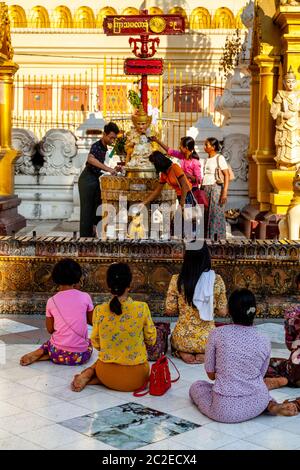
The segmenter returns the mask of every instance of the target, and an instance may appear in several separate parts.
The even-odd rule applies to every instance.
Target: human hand
[[[149,136],[149,138],[148,139],[152,142],[156,142],[157,144],[158,140],[157,138],[154,134],[153,136]]]
[[[227,200],[227,193],[226,193],[223,191],[222,191],[220,196],[219,203],[221,205],[222,205],[226,204]]]
[[[117,174],[117,170],[115,169],[111,169],[110,172],[112,176],[116,176]]]

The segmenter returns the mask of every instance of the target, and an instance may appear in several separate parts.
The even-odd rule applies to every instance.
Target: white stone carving
[[[38,138],[34,134],[34,133],[28,130],[19,128],[13,128],[12,131],[12,141],[13,147],[21,153],[21,156],[16,160],[15,165],[15,175],[32,175],[36,172],[32,162],[32,158],[35,154],[39,143]]]
[[[71,131],[63,129],[50,129],[43,138],[40,144],[40,152],[44,159],[44,164],[40,171],[40,175],[57,176],[65,175],[66,176],[79,174],[79,169],[74,166],[73,161],[74,158],[77,154],[76,137]]]
[[[242,62],[246,62],[250,60],[251,53],[252,37],[255,12],[254,1],[250,0],[243,10],[241,17],[242,22],[246,27],[248,30],[246,33],[243,45],[242,46],[242,55],[241,53]]]
[[[247,70],[244,69],[243,66],[237,66],[234,71],[234,73],[228,80],[223,95],[216,98],[215,105],[215,109],[224,115],[225,119],[223,125],[235,124],[236,123],[242,123],[245,113],[249,119],[250,107],[250,87],[251,77]],[[247,125],[249,125],[249,121],[247,118]]]
[[[241,15],[241,19],[243,24],[249,29],[253,27],[254,17],[255,12],[254,9],[254,4],[253,0],[250,0],[244,8]]]
[[[243,182],[247,182],[248,178],[248,165],[247,152],[249,144],[249,137],[243,134],[230,134],[224,138],[224,146],[222,152],[225,158],[231,166],[235,175],[235,180],[230,184],[236,185],[240,179]]]

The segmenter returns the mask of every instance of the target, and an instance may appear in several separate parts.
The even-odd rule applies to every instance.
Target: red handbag
[[[149,393],[151,395],[160,396],[166,393],[171,386],[171,384],[179,380],[180,374],[175,364],[169,359],[172,364],[178,373],[178,377],[172,380],[168,364],[168,359],[166,356],[162,356],[151,366],[151,370],[149,378],[145,384],[140,388],[133,393],[134,397],[139,397],[144,396]],[[146,389],[149,384],[149,388],[147,391]]]
[[[201,205],[203,204],[206,209],[209,205],[209,204],[205,191],[198,188],[199,189],[194,190],[193,193],[194,196],[198,204]]]

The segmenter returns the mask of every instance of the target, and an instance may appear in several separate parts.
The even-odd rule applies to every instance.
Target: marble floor
[[[200,450],[204,449],[227,450],[300,449],[300,415],[291,418],[262,415],[250,421],[239,424],[222,424],[214,422],[197,411],[189,399],[188,390],[192,382],[206,377],[203,365],[190,366],[177,359],[174,360],[182,376],[163,397],[148,396],[136,398],[131,394],[113,391],[100,386],[89,386],[80,393],[71,392],[70,382],[74,374],[79,372],[83,367],[73,367],[61,366],[46,362],[37,363],[22,368],[19,363],[20,356],[34,348],[48,337],[42,316],[5,316],[0,317],[0,449],[78,449],[113,450],[117,449],[176,450]],[[279,321],[264,323],[257,326],[263,333],[271,338],[274,355],[286,357],[288,353],[284,346],[283,327]],[[279,401],[300,395],[300,390],[285,387],[271,392],[273,397]],[[94,351],[93,360],[98,356]]]

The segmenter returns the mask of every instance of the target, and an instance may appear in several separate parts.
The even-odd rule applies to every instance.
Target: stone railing
[[[80,263],[84,273],[83,289],[91,294],[95,303],[109,299],[106,283],[106,271],[111,262],[122,261],[130,263],[133,274],[133,280],[131,292],[134,298],[148,302],[154,316],[163,316],[165,297],[171,276],[179,272],[184,253],[184,244],[176,241],[165,242],[143,241],[104,241],[91,239],[47,236],[41,237],[8,237],[2,236],[0,240],[0,313],[44,313],[46,301],[56,290],[51,278],[51,272],[55,263],[62,257],[73,257]],[[256,294],[258,302],[258,316],[263,317],[281,317],[285,308],[291,303],[299,302],[295,288],[295,278],[300,270],[300,243],[284,241],[262,241],[235,240],[231,241],[208,242],[212,257],[214,269],[223,277],[228,293],[239,287],[247,287]]]

